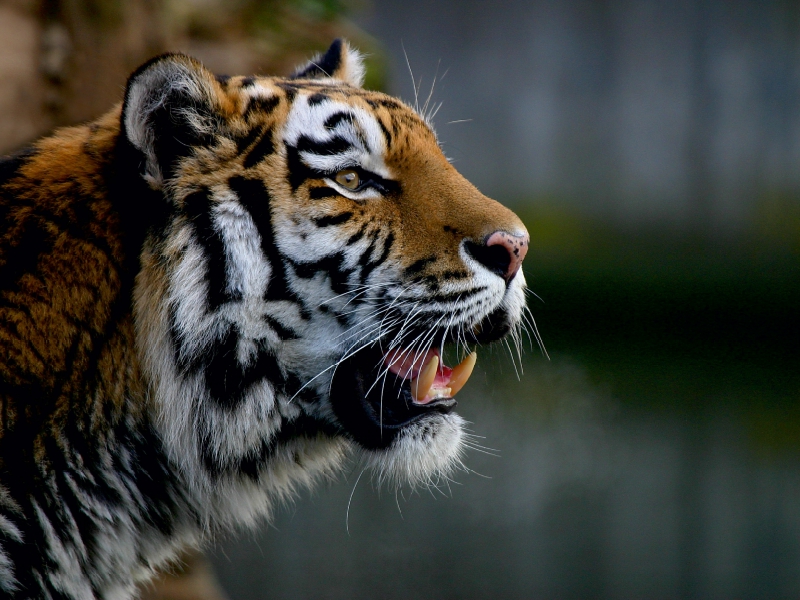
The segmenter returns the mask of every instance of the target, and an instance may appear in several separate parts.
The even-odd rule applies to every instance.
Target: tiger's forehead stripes
[[[296,97],[282,133],[284,144],[298,149],[300,158],[308,167],[321,172],[332,173],[348,167],[360,166],[387,179],[393,178],[383,159],[387,151],[387,141],[375,116],[361,106],[332,99],[314,102],[314,95],[303,94]]]
[[[315,130],[320,123],[330,128],[341,120],[349,120],[354,130],[349,137],[361,138],[365,158],[392,153],[402,153],[407,143],[413,143],[416,137],[428,138],[438,145],[436,134],[429,124],[409,106],[385,94],[353,87],[333,79],[311,80],[290,80],[268,77],[235,77],[228,80],[225,90],[240,97],[241,113],[247,123],[249,142],[256,133],[251,126],[260,122],[274,124],[286,121],[288,132],[284,141],[293,147],[304,129]],[[383,176],[389,175],[384,164],[379,172]],[[325,164],[326,170],[338,165]],[[327,121],[321,115],[336,121]],[[288,117],[285,112],[290,109]]]

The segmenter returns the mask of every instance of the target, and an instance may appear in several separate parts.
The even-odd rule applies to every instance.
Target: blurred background
[[[438,109],[434,122],[447,156],[480,190],[517,210],[533,235],[525,267],[531,306],[550,358],[531,343],[516,366],[505,346],[481,350],[478,374],[459,397],[461,410],[490,451],[469,453],[466,472],[445,488],[412,494],[377,489],[356,462],[339,480],[302,497],[268,527],[221,541],[210,552],[220,583],[230,598],[795,598],[800,596],[800,60],[800,3],[788,0],[560,0],[369,0],[0,0],[0,151],[9,151],[54,127],[98,116],[120,98],[127,74],[151,55],[166,50],[189,51],[219,73],[284,73],[338,36],[346,36],[368,54],[368,85]]]

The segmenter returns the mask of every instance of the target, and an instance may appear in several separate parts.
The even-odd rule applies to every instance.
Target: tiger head
[[[523,319],[525,281],[520,267],[528,246],[528,233],[516,214],[483,195],[449,164],[429,123],[414,110],[390,96],[361,88],[363,69],[359,54],[338,40],[328,51],[289,77],[215,77],[194,60],[182,55],[165,55],[145,65],[130,78],[122,111],[122,132],[139,179],[157,199],[130,217],[150,219],[134,295],[138,348],[151,389],[150,396],[175,459],[205,479],[228,475],[257,477],[267,467],[274,478],[279,459],[292,467],[318,465],[356,445],[383,476],[398,482],[423,483],[459,464],[464,441],[464,421],[455,413],[456,397],[476,362],[472,347],[514,333]],[[452,368],[442,362],[445,343],[463,360]]]

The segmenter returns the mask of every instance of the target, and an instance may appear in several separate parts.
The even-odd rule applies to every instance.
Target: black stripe
[[[342,153],[353,148],[351,142],[339,136],[336,136],[327,141],[321,142],[305,136],[301,136],[297,143],[297,150],[300,152],[308,152],[319,155],[328,156]]]
[[[401,110],[406,107],[400,102],[394,99],[386,97],[379,100],[380,104],[386,108],[392,110]]]
[[[313,219],[314,223],[319,227],[326,227],[340,224],[350,220],[353,216],[353,212],[348,211],[337,214]]]
[[[261,139],[257,142],[255,146],[250,152],[245,159],[243,165],[245,169],[251,168],[265,159],[269,155],[273,153],[275,148],[272,137],[272,130],[267,127]]]
[[[377,115],[375,116],[384,135],[387,147],[387,148],[391,146],[392,140],[392,136],[388,129],[384,124],[382,120]]]
[[[353,271],[344,267],[345,260],[345,256],[342,252],[338,252],[317,261],[309,263],[293,263],[294,268],[297,276],[306,279],[312,278],[320,271],[326,274],[330,278],[332,290],[337,293],[346,293],[349,289],[348,280]]]
[[[275,243],[271,209],[271,198],[263,180],[236,176],[229,179],[228,184],[237,195],[241,203],[250,214],[259,231],[262,251],[271,265],[272,271],[264,300],[291,300],[300,305],[301,314],[305,319],[310,318],[310,313],[297,296],[288,287],[285,268],[285,258],[280,253]]]
[[[289,328],[283,325],[276,319],[270,316],[266,315],[263,318],[267,323],[275,332],[281,340],[290,340],[299,338],[298,334]]]
[[[258,481],[261,469],[275,453],[279,446],[302,439],[312,440],[323,436],[332,437],[340,433],[339,428],[326,422],[306,416],[301,416],[295,420],[282,423],[280,429],[268,439],[263,439],[257,447],[242,456],[221,461],[215,454],[209,444],[209,440],[201,439],[200,444],[200,452],[205,467],[214,478],[227,473],[236,473],[247,477],[254,481]],[[301,398],[309,395],[304,391],[300,393]],[[301,384],[297,383],[298,389]]]
[[[428,275],[421,278],[419,281],[428,287],[430,291],[435,291],[440,289],[440,280],[434,275]]]
[[[310,168],[300,159],[298,149],[292,146],[286,146],[287,158],[287,164],[289,181],[292,191],[296,191],[307,179],[313,179],[320,178],[320,174]]]
[[[445,271],[441,274],[442,279],[456,280],[463,279],[467,279],[471,277],[470,273],[463,269],[461,270],[449,270]]]
[[[249,117],[252,113],[257,112],[261,115],[266,116],[271,114],[280,103],[280,96],[274,95],[266,98],[260,97],[251,99],[247,106],[244,114],[245,118]]]
[[[217,341],[204,353],[197,358],[193,368],[202,370],[206,386],[214,402],[224,409],[233,410],[240,404],[249,389],[254,385],[266,380],[274,386],[282,386],[285,380],[273,351],[267,347],[265,341],[259,339],[256,358],[246,365],[242,364],[237,357],[240,340],[240,334],[231,326],[225,332],[222,339]]]
[[[396,100],[389,98],[381,98],[377,99],[369,98],[365,100],[368,104],[374,108],[382,107],[386,108],[390,110],[401,110],[406,107],[400,102]]]
[[[435,294],[429,297],[429,301],[442,303],[455,302],[461,300],[465,300],[478,294],[485,291],[486,287],[479,287],[461,292],[445,294]]]
[[[333,197],[341,197],[340,193],[334,189],[323,185],[324,186],[313,187],[308,190],[309,196],[310,199],[315,200],[323,199]]]
[[[330,97],[322,93],[317,92],[310,96],[307,101],[309,106],[312,106],[320,104],[329,99]]]
[[[386,237],[384,242],[383,249],[379,257],[375,261],[370,261],[365,265],[362,266],[361,275],[361,283],[365,284],[368,277],[373,270],[385,262],[392,248],[394,241],[394,233],[390,232]]]
[[[253,127],[246,135],[242,137],[237,140],[237,152],[241,154],[242,153],[251,146],[256,139],[262,132],[262,128],[258,127]]]
[[[286,97],[289,102],[293,102],[296,96],[299,89],[296,85],[285,83],[277,83],[278,87],[282,89],[286,93]]]
[[[242,80],[241,88],[247,88],[252,87],[255,83],[255,77],[250,76],[246,77]]]
[[[210,194],[209,190],[201,190],[190,195],[184,201],[184,211],[194,226],[195,237],[202,247],[207,264],[207,272],[206,277],[208,285],[207,299],[209,312],[215,310],[224,303],[239,298],[229,292],[227,288],[227,258],[224,243],[212,220]]]
[[[368,264],[370,260],[376,246],[377,242],[377,234],[373,237],[372,237],[369,245],[365,252],[360,256],[358,265],[363,268],[364,266]]]
[[[418,260],[413,263],[404,269],[403,274],[403,278],[409,278],[419,273],[430,263],[435,262],[436,258],[435,256],[430,256]]]
[[[363,223],[362,227],[345,242],[348,247],[363,238],[370,223]]]
[[[340,123],[344,120],[346,120],[352,123],[354,118],[353,113],[343,112],[336,112],[327,118],[323,125],[327,129],[333,129]]]

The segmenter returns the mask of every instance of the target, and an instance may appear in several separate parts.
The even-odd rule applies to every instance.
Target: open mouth
[[[387,449],[405,427],[428,418],[451,412],[457,405],[455,397],[467,382],[474,368],[478,356],[472,351],[457,366],[449,367],[443,363],[441,354],[435,342],[433,348],[420,353],[407,348],[381,349],[377,344],[358,352],[341,363],[336,369],[331,386],[330,399],[335,416],[346,432],[363,447],[371,449]],[[510,318],[504,309],[498,308],[464,335],[469,343],[483,344],[499,340],[508,334],[511,328]],[[418,332],[434,340],[441,340],[446,332],[436,335],[426,332]],[[419,338],[410,331],[407,339]],[[419,431],[419,435],[427,435],[424,426]],[[456,340],[452,338],[443,341],[452,343]]]
[[[448,414],[457,404],[454,397],[464,387],[476,364],[477,356],[474,351],[453,368],[444,364],[439,349],[432,349],[422,352],[399,348],[384,352],[376,348],[363,350],[340,364],[333,379],[331,390],[331,402],[337,418],[348,433],[363,447],[375,449],[388,447],[403,428],[432,414]]]

